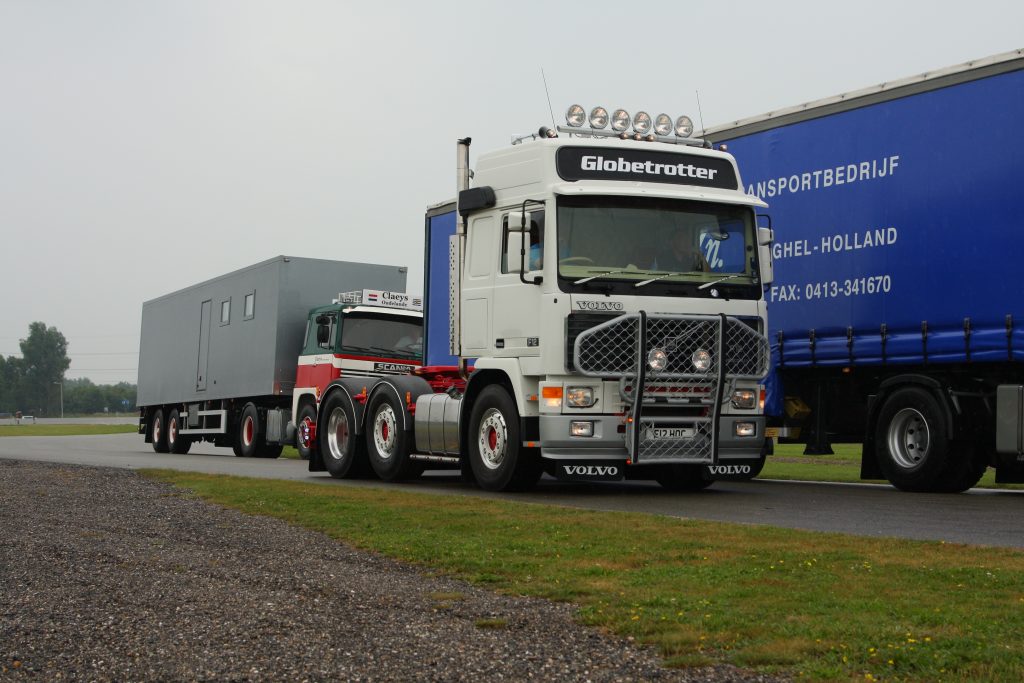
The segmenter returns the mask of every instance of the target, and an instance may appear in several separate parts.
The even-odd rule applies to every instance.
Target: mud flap
[[[730,460],[712,465],[706,465],[702,467],[702,475],[705,480],[716,481],[742,481],[749,480],[760,474],[765,462],[764,457],[751,459],[737,460]]]

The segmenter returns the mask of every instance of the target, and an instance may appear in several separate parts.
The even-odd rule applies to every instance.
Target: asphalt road
[[[322,473],[309,473],[305,462],[293,460],[238,459],[229,450],[197,445],[189,455],[158,455],[136,434],[70,437],[0,437],[0,458],[80,464],[133,469],[159,467],[188,471],[307,481],[329,485],[356,486],[388,486],[447,495],[468,495],[612,511],[643,512],[669,516],[749,524],[762,524],[798,529],[971,544],[1024,548],[1024,491],[975,490],[957,495],[903,493],[888,486],[864,484],[829,484],[759,480],[748,482],[717,482],[707,491],[683,494],[667,492],[654,483],[634,482],[595,485],[567,484],[545,477],[534,491],[524,494],[494,494],[481,491],[449,472],[429,472],[418,482],[385,485],[377,481],[337,481]]]

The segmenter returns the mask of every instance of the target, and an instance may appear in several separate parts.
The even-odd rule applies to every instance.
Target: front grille
[[[574,313],[569,314],[566,318],[566,363],[566,367],[569,372],[575,370],[574,357],[574,346],[577,336],[581,333],[604,322],[611,320],[616,317],[616,313]]]

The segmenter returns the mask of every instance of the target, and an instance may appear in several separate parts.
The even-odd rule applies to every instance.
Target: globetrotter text
[[[607,159],[602,156],[583,156],[581,160],[581,170],[596,171],[657,175],[711,179],[717,174],[718,170],[696,166],[692,164],[667,164],[648,161],[635,161],[631,162],[623,158],[613,159]]]

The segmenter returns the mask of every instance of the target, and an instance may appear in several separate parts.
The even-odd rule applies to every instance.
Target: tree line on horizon
[[[67,340],[58,329],[41,322],[32,322],[29,327],[29,335],[19,342],[22,356],[0,356],[0,413],[4,413],[54,417],[61,415],[61,392],[63,386],[63,410],[65,415],[110,412],[130,412],[135,410],[136,384],[125,382],[109,385],[97,385],[87,378],[65,380],[65,374],[71,362],[67,354]]]

